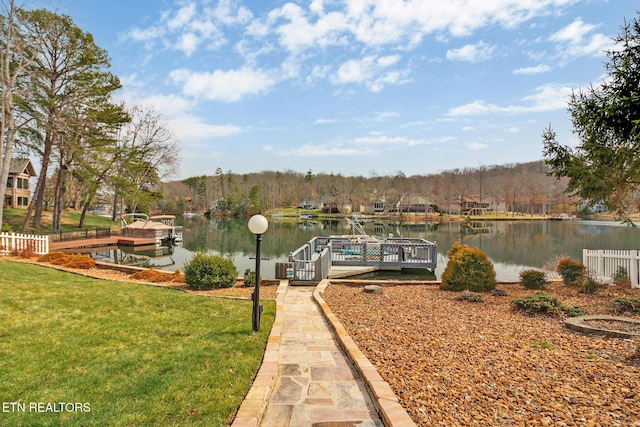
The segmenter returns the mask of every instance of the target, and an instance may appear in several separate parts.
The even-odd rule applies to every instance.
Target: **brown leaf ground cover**
[[[38,262],[34,259],[28,259],[12,256],[6,258],[16,261],[33,263],[95,278],[108,280],[123,281],[134,283],[173,288],[182,291],[205,296],[224,297],[250,299],[253,291],[253,287],[246,287],[242,280],[238,280],[235,285],[229,288],[206,290],[192,290],[184,283],[178,283],[174,282],[169,279],[164,282],[158,282],[144,279],[142,275],[124,272],[113,269],[103,268],[94,268],[84,269],[72,268],[45,262]],[[278,281],[261,280],[260,299],[275,299]],[[143,270],[147,272],[150,270]]]
[[[511,301],[517,297],[535,293],[519,285],[501,285],[508,296],[482,295],[483,301],[478,303],[457,300],[458,293],[441,290],[432,285],[384,286],[382,294],[363,293],[363,284],[355,285],[331,283],[323,297],[363,351],[394,390],[404,406],[419,426],[640,426],[640,362],[636,356],[637,341],[586,336],[567,330],[562,318],[534,317],[512,311]],[[567,306],[578,306],[592,314],[616,314],[613,301],[619,297],[640,298],[640,291],[609,286],[597,295],[585,295],[558,283],[549,285],[545,292],[559,297]]]

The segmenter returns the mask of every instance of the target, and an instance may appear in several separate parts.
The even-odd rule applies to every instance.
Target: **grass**
[[[26,213],[26,209],[3,209],[3,225],[8,224],[13,231],[21,232]],[[94,228],[99,227],[120,230],[120,221],[112,221],[110,217],[105,217],[87,214],[85,220],[84,228]],[[78,230],[78,226],[80,219],[80,212],[68,210],[63,212],[61,220],[61,225],[62,231],[71,231]],[[52,212],[43,212],[42,225],[38,230],[30,226],[30,231],[33,232],[47,233],[51,231]]]
[[[194,425],[219,426],[226,425],[241,403],[261,362],[266,342],[275,315],[275,302],[264,301],[261,333],[251,333],[251,302],[201,297],[163,288],[92,279],[39,266],[0,259],[0,401],[4,404],[0,413],[0,426],[108,425],[113,426],[148,425]],[[80,403],[83,410],[60,411],[60,403]],[[30,406],[38,403],[44,411],[48,403],[55,412],[39,412]],[[21,402],[26,410],[8,406],[11,402]]]

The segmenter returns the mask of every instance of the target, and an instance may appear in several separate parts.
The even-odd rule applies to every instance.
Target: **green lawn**
[[[11,227],[12,231],[20,232],[26,215],[26,209],[3,209],[3,225]],[[114,222],[110,218],[92,215],[87,215],[85,221],[84,228],[92,229],[97,227],[104,228],[109,228],[119,230],[121,225],[119,220]],[[63,212],[61,220],[61,225],[62,231],[73,231],[78,230],[78,226],[80,219],[80,212],[68,210]],[[45,212],[43,216],[42,225],[39,229],[30,228],[31,232],[49,233],[51,230],[51,212]]]
[[[275,302],[264,301],[261,333],[251,333],[251,302],[195,296],[169,289],[111,281],[96,280],[43,267],[0,259],[0,406],[0,426],[56,426],[60,425],[93,426],[179,426],[186,425],[219,426],[226,425],[241,403],[260,364],[275,312]]]

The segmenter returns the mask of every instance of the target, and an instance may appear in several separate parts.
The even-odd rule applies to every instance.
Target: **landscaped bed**
[[[361,284],[339,284],[333,281],[323,296],[358,345],[393,389],[414,420],[421,426],[504,426],[529,425],[582,426],[640,426],[640,361],[637,356],[638,341],[587,336],[567,330],[561,317],[532,316],[512,310],[512,299],[536,293],[519,285],[502,285],[508,296],[482,295],[482,303],[458,300],[458,292],[443,291],[432,285],[384,286],[382,294],[364,293]],[[619,314],[613,301],[620,297],[640,298],[640,290],[608,286],[595,295],[579,294],[576,289],[555,283],[547,285],[545,292],[557,296],[568,308],[577,306],[591,314]],[[640,319],[637,313],[623,313],[628,317]]]

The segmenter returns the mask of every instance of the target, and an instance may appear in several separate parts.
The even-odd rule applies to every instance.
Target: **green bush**
[[[476,292],[490,291],[496,287],[495,271],[493,265],[484,252],[477,248],[473,248],[456,242],[448,251],[449,260],[442,276],[442,280],[441,289],[447,290],[460,291],[467,290]]]
[[[538,292],[530,296],[525,296],[515,299],[513,302],[514,309],[518,311],[523,311],[530,315],[543,314],[554,316],[558,316],[564,313],[572,317],[587,314],[578,307],[567,307],[556,297],[543,292]]]
[[[556,270],[562,278],[565,285],[570,286],[580,286],[583,282],[587,276],[586,267],[581,262],[572,260],[567,257],[561,259],[558,263]]]
[[[640,299],[624,298],[619,298],[614,301],[614,306],[615,304],[617,312],[623,312],[640,313]]]
[[[201,290],[207,290],[221,288],[227,288],[233,286],[237,279],[238,273],[237,269],[231,260],[215,255],[209,255],[199,250],[184,266],[185,281],[189,287]]]
[[[244,280],[244,286],[247,287],[254,287],[256,283],[256,272],[250,269],[246,269],[243,276]]]
[[[525,288],[530,289],[543,289],[546,283],[546,275],[544,271],[533,269],[528,269],[520,272],[520,282]]]

